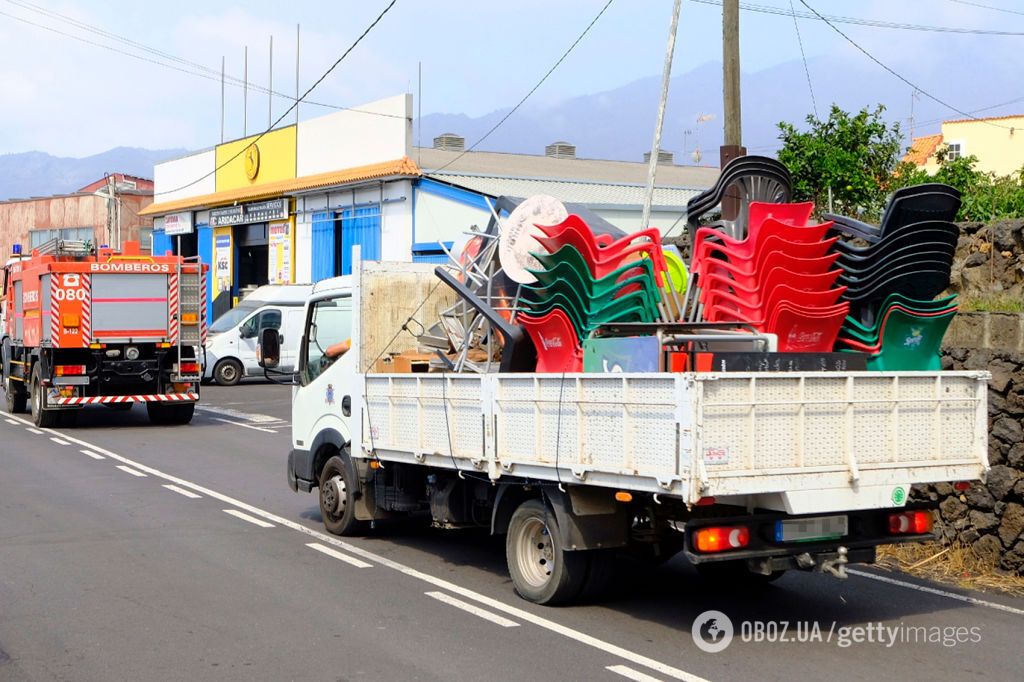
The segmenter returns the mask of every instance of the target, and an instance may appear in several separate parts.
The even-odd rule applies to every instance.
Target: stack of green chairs
[[[653,322],[658,319],[662,293],[656,284],[653,261],[648,258],[636,260],[622,265],[602,278],[595,278],[584,257],[575,246],[567,243],[552,253],[536,253],[532,254],[543,267],[529,271],[538,279],[535,285],[523,285],[521,295],[522,310],[529,315],[539,317],[558,307],[567,314],[580,338],[584,339],[600,325],[618,322]]]
[[[941,369],[941,343],[947,329],[956,312],[955,295],[935,300],[918,300],[894,292],[884,300],[873,323],[866,323],[851,316],[845,320],[837,342],[841,351],[870,353],[867,364],[868,370],[885,371],[932,371]]]

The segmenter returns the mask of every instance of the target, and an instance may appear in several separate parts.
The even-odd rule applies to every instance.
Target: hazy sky
[[[228,74],[241,78],[243,47],[249,45],[249,79],[261,87],[268,83],[268,37],[274,35],[274,90],[295,92],[295,24],[301,24],[301,84],[305,90],[386,5],[385,0],[215,2],[211,0],[142,3],[27,0],[0,0],[0,90],[3,94],[0,133],[0,154],[38,149],[63,156],[85,156],[117,146],[202,148],[220,141],[220,75],[203,78],[151,62],[161,62],[192,71],[197,67],[144,51],[141,45],[219,72],[221,56],[226,56]],[[312,94],[310,99],[350,106],[405,91],[416,92],[418,61],[423,67],[423,113],[450,112],[476,116],[517,102],[537,81],[599,10],[605,0],[401,0],[341,66]],[[661,72],[672,0],[616,0],[586,38],[529,102],[535,107],[571,96],[603,91]],[[840,28],[871,52],[926,89],[967,109],[995,102],[956,103],[957,86],[929,67],[934,55],[957,52],[978,63],[977,78],[985,79],[985,62],[1020,59],[1024,36],[959,35],[839,24]],[[1024,32],[1024,2],[1013,0],[972,0],[991,9],[953,0],[807,0],[824,14],[940,26]],[[754,71],[800,57],[792,17],[743,11],[740,20],[743,70]],[[673,73],[721,58],[721,7],[684,0]],[[829,53],[865,60],[821,21],[798,20],[807,57]],[[242,135],[242,88],[227,87],[227,138]],[[267,123],[267,96],[249,91],[249,133]],[[1024,95],[1023,81],[1005,84],[1006,99]],[[789,0],[750,0],[754,5],[789,9]],[[274,118],[289,105],[284,99],[274,100]],[[303,117],[326,112],[321,108],[303,107]],[[127,44],[106,34],[116,34],[139,45]],[[143,61],[98,45],[144,57]],[[799,0],[793,0],[797,11],[807,11]]]

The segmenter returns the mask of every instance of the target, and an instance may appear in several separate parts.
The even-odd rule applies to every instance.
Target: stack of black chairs
[[[736,220],[722,220],[707,225],[719,229],[735,239],[741,239],[746,236],[747,208],[751,202],[788,203],[792,195],[792,179],[786,167],[775,159],[761,156],[740,156],[725,164],[715,185],[689,200],[687,204],[687,221],[691,236],[702,226],[701,218],[718,207],[726,195],[737,197],[740,202],[740,210]]]

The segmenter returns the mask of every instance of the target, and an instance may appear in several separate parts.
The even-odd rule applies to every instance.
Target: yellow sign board
[[[252,136],[216,146],[216,192],[251,187],[271,182],[296,178],[296,127],[295,125],[272,131],[259,138]]]

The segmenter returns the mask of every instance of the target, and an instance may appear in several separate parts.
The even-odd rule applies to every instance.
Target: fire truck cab
[[[1,362],[7,410],[12,413],[29,411],[37,427],[72,426],[83,406],[101,404],[114,409],[129,409],[134,402],[145,403],[152,423],[183,424],[191,421],[199,394],[201,370],[197,352],[206,334],[205,266],[195,260],[172,255],[152,256],[141,253],[138,242],[125,242],[120,251],[83,242],[56,239],[39,246],[27,257],[9,259],[2,273],[4,345]]]

